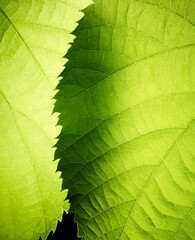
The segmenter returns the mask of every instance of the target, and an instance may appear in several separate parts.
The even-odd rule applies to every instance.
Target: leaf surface
[[[53,146],[56,142],[56,137],[59,133],[61,127],[56,127],[57,119],[57,114],[52,115],[54,100],[51,100],[54,95],[54,89],[58,81],[57,77],[63,69],[63,65],[66,61],[62,57],[69,47],[68,43],[73,40],[73,35],[69,34],[76,26],[78,20],[84,15],[78,10],[85,7],[90,3],[89,1],[51,0],[32,1],[28,0],[19,1],[13,0],[0,0],[0,120],[0,238],[1,240],[18,239],[39,239],[40,235],[44,240],[51,229],[55,230],[57,222],[62,217],[63,209],[68,210],[69,206],[68,202],[64,200],[67,194],[66,190],[61,192],[61,180],[56,172],[57,162],[53,162],[54,156],[54,150]]]
[[[193,70],[194,62],[194,43],[195,37],[194,24],[195,20],[194,11],[194,2],[185,0],[158,1],[148,0],[144,1],[126,0],[96,0],[94,5],[88,7],[85,11],[85,15],[74,32],[76,39],[66,56],[69,60],[62,74],[63,78],[57,87],[59,91],[56,96],[55,110],[61,113],[59,123],[63,126],[57,145],[56,157],[61,158],[57,169],[62,172],[63,188],[68,188],[72,211],[76,212],[76,219],[79,224],[80,234],[86,240],[96,239],[125,240],[129,239],[134,240],[172,240],[195,239],[195,214],[194,207],[195,193],[194,134],[194,74]]]

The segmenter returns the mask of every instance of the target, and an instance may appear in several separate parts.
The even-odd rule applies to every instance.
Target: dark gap
[[[77,224],[78,223],[74,222],[73,223],[74,215],[73,213],[69,213],[67,214],[64,212],[62,220],[62,222],[58,222],[56,230],[54,233],[51,231],[47,238],[47,240],[81,240],[81,238],[77,238]],[[41,238],[39,239],[41,240]]]

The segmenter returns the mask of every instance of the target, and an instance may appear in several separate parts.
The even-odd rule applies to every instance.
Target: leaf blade
[[[0,193],[1,191],[0,208],[1,215],[0,226],[1,230],[0,235],[0,239],[37,239],[41,236],[44,240],[51,230],[55,230],[58,219],[61,219],[63,210],[68,211],[69,203],[64,200],[67,194],[67,190],[61,191],[61,181],[58,173],[55,173],[57,162],[53,162],[54,156],[54,150],[53,146],[61,127],[56,127],[57,121],[57,113],[52,115],[54,100],[50,100],[54,97],[54,89],[58,81],[57,77],[63,69],[63,65],[66,61],[62,57],[69,47],[68,43],[74,39],[71,33],[77,25],[76,21],[83,16],[79,10],[90,2],[81,3],[75,0],[74,5],[69,1],[51,1],[53,0],[35,2],[29,1],[24,1],[20,3],[15,1],[4,0],[0,2],[0,20],[1,24],[0,31],[0,69],[1,74],[0,89],[1,138],[0,143],[1,148],[0,153]]]
[[[58,86],[59,91],[56,96],[57,102],[54,109],[61,112],[59,123],[63,126],[57,145],[56,155],[61,158],[58,168],[62,173],[63,187],[70,187],[69,196],[72,203],[72,211],[76,212],[76,219],[80,225],[80,234],[85,239],[170,239],[175,237],[182,220],[193,205],[193,196],[192,183],[194,175],[181,163],[179,154],[176,150],[175,143],[181,140],[184,133],[188,132],[187,140],[192,138],[192,122],[194,118],[194,88],[193,79],[194,75],[192,71],[194,51],[194,39],[193,16],[187,1],[175,2],[169,8],[166,1],[160,4],[152,1],[117,1],[113,3],[97,0],[94,6],[87,7],[84,17],[74,32],[77,37],[66,56],[69,60],[66,65],[66,69],[62,74],[63,78]],[[136,200],[147,182],[151,182],[151,177],[159,163],[168,153],[173,155],[174,151],[178,159],[173,158],[172,163],[177,170],[168,175],[167,170],[161,167],[161,177],[167,184],[167,190],[161,183],[161,189],[155,188],[151,190],[155,195],[155,203],[152,207],[150,199],[146,199],[142,209],[138,204]],[[184,150],[192,167],[193,142],[188,140],[188,146],[191,152]],[[194,231],[185,228],[190,237],[194,238]],[[178,191],[176,185],[183,186],[183,193]],[[174,189],[175,180],[169,180],[174,176],[177,182]],[[184,232],[179,231],[181,235],[186,237]],[[184,12],[181,6],[187,6]],[[143,197],[145,193],[140,195],[143,203]],[[64,94],[69,90],[72,94]],[[177,175],[181,175],[182,183]],[[194,226],[193,218],[190,226]],[[163,195],[160,190],[166,195],[167,200]]]

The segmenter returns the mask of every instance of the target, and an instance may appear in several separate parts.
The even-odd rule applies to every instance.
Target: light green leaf
[[[55,110],[61,113],[59,122],[63,127],[57,147],[56,157],[61,157],[58,168],[62,172],[63,182],[63,188],[68,188],[72,209],[76,214],[76,219],[79,224],[80,233],[84,240],[106,239],[113,240],[174,240],[195,239],[195,213],[194,208],[195,193],[194,134],[193,136],[195,107],[194,100],[194,74],[193,70],[195,57],[194,50],[195,35],[194,26],[195,19],[194,12],[194,2],[186,0],[147,0],[143,1],[127,0],[96,0],[95,4],[85,9],[85,14],[74,33],[77,37],[73,45],[66,56],[69,60],[63,73],[63,77],[58,86],[59,91],[56,96],[57,100]]]
[[[61,219],[63,209],[68,210],[69,206],[68,202],[64,200],[67,194],[66,190],[61,192],[61,181],[56,173],[57,162],[53,162],[54,156],[54,151],[53,144],[56,143],[56,137],[59,133],[61,127],[56,127],[57,118],[57,114],[52,115],[54,100],[51,100],[54,95],[54,89],[58,81],[57,77],[63,69],[63,65],[65,61],[62,57],[69,47],[68,43],[73,40],[73,35],[69,34],[77,25],[76,21],[80,19],[83,14],[78,10],[87,6],[90,2],[86,0],[82,2],[79,0],[39,0],[34,1],[28,0],[0,0],[0,120],[0,238],[1,240],[18,239],[39,239],[40,235],[44,240],[51,229],[55,230],[57,219]]]

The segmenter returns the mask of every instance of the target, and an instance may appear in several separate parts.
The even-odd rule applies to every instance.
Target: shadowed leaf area
[[[194,122],[194,74],[193,70],[194,60],[194,5],[192,1],[184,0],[161,0],[157,1],[151,0],[138,1],[134,0],[96,0],[94,4],[84,10],[85,15],[80,21],[74,33],[77,37],[65,57],[69,59],[62,74],[63,78],[58,85],[56,98],[55,111],[60,113],[59,124],[63,126],[57,145],[56,157],[61,159],[58,165],[58,170],[62,172],[63,184],[63,189],[69,189],[69,195],[72,211],[76,212],[76,218],[79,228],[79,236],[83,236],[82,240],[172,240],[195,239],[194,182],[195,174],[194,155],[195,151],[193,131],[195,127]]]

